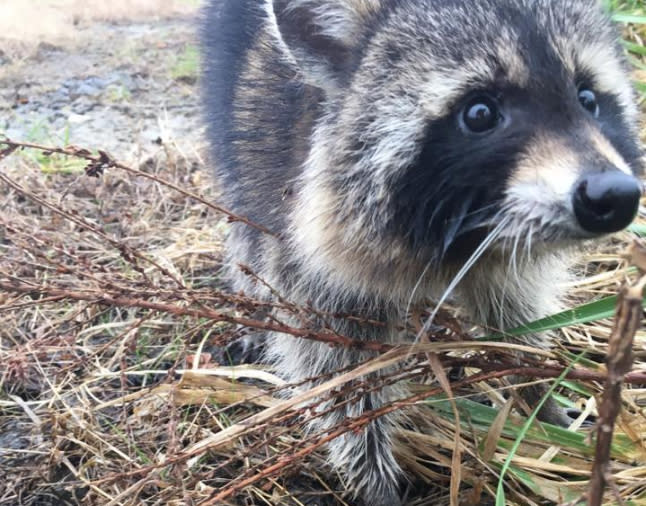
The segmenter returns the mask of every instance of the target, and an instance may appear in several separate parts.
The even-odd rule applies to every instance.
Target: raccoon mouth
[[[479,254],[500,252],[515,255],[522,250],[528,258],[541,252],[582,246],[587,242],[627,228],[638,213],[640,200],[642,196],[642,184],[633,176],[617,171],[609,171],[604,173],[583,175],[571,190],[569,205],[565,202],[540,203],[528,207],[526,202],[511,202],[483,207],[474,212],[466,212],[449,224],[445,238],[443,258],[450,261],[463,261],[471,257],[486,243],[486,250]]]
[[[493,229],[493,227],[483,225],[479,227],[465,232],[457,236],[448,247],[445,252],[445,258],[452,260],[463,260],[471,256],[481,243],[482,244]]]
[[[499,253],[504,254],[522,251],[524,255],[531,255],[547,249],[551,251],[575,247],[600,236],[586,232],[580,229],[573,220],[562,220],[555,219],[551,224],[527,219],[523,220],[516,220],[508,219],[505,226],[498,233],[496,238],[488,245],[487,250],[489,254]],[[481,224],[457,235],[445,251],[445,259],[452,262],[462,262],[471,257],[490,237],[498,227],[492,224]]]

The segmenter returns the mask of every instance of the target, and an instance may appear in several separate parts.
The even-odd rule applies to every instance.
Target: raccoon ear
[[[325,89],[337,87],[345,68],[351,60],[354,47],[366,25],[367,20],[378,11],[380,0],[270,0],[279,33],[288,50],[304,73],[306,80],[312,84]]]

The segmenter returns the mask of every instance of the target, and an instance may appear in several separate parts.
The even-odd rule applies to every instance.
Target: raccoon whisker
[[[519,280],[517,265],[517,252],[518,242],[520,237],[519,234],[510,234],[504,236],[502,249],[501,249],[503,258],[502,261],[505,262],[505,255],[510,255],[506,263],[508,266],[506,272],[514,271],[516,280]],[[498,328],[502,329],[505,328],[505,320],[504,316],[505,308],[505,302],[510,279],[509,276],[505,276],[500,296],[499,298],[494,294],[489,295],[493,298],[497,299],[499,312],[498,323]],[[507,223],[512,223],[513,219],[509,219]],[[513,247],[511,244],[513,239]]]
[[[481,214],[483,215],[483,221],[487,211],[494,209],[498,211],[491,216],[499,217],[503,215],[501,208],[503,202],[497,201],[488,204],[480,207],[474,210],[467,214],[467,216],[471,216]],[[492,218],[489,218],[489,221],[493,221]]]
[[[504,286],[503,291],[498,301],[499,312],[498,321],[498,329],[502,329],[506,328],[504,315],[505,311],[506,289],[506,281]]]
[[[532,224],[530,223],[528,228],[526,242],[525,246],[526,254],[527,261],[530,261],[531,257],[532,239],[533,239],[534,231]]]
[[[499,298],[492,294],[491,297],[497,299],[498,313],[498,328],[504,328],[504,321],[505,303],[509,279],[508,277],[505,277],[503,283],[501,293]],[[507,244],[511,237],[504,238],[502,252],[504,263],[504,257],[507,253]],[[511,262],[511,256],[509,261]]]
[[[500,204],[498,202],[483,206],[468,212],[462,217],[452,218],[446,222],[449,223],[458,219],[462,220],[462,225],[459,229],[456,237],[488,225],[492,225],[497,221],[496,219],[501,213],[496,213],[496,217],[487,219],[485,219],[486,211],[497,208]],[[469,218],[477,217],[478,215],[482,215],[482,219],[477,219],[470,220]]]
[[[428,271],[432,265],[436,261],[433,259],[427,263],[415,284],[412,290],[408,299],[405,311],[403,314],[403,318],[404,320],[408,317],[413,300],[415,295]]]
[[[493,203],[483,206],[482,206],[467,213],[465,216],[468,217],[478,214],[493,208],[499,207],[500,203],[498,202],[493,202]]]
[[[451,237],[451,242],[445,241],[444,250],[440,258],[446,253],[446,251],[455,238],[469,231],[474,230],[483,226],[483,222],[475,221],[467,227],[460,227],[466,220],[466,218],[476,216],[485,212],[490,209],[496,208],[498,204],[493,203],[465,213],[465,214],[448,220],[449,223],[454,222],[458,223],[454,226],[455,232]],[[429,269],[437,260],[432,258],[426,265],[417,280],[411,292],[407,302],[405,312],[403,313],[405,318],[409,314],[413,299]],[[443,202],[440,202],[437,206],[438,210],[441,209]],[[430,219],[432,220],[437,214],[437,209]],[[473,199],[466,199],[471,206]],[[447,238],[451,234],[447,234]]]
[[[508,225],[509,219],[503,218],[495,228],[488,234],[454,277],[438,301],[433,311],[416,336],[415,342],[418,342],[422,335],[428,330],[435,318],[440,308],[460,282],[479,259],[489,246],[495,242],[504,228]]]
[[[507,262],[508,266],[511,262],[511,252],[510,254],[511,249],[510,245],[512,237],[513,236],[508,235],[504,236],[503,235],[502,248],[503,261],[505,260],[504,256],[509,253],[509,261]]]
[[[445,254],[459,233],[461,225],[463,224],[474,199],[474,194],[468,194],[464,199],[458,211],[455,215],[453,219],[448,222],[449,226],[445,231],[443,245],[442,256]]]
[[[518,257],[517,253],[519,241],[522,235],[516,233],[513,246],[510,259],[510,266],[512,270],[513,274],[518,282],[520,282],[520,279],[518,267]]]

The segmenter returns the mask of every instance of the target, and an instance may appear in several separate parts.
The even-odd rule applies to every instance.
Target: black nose
[[[611,170],[606,172],[591,173],[582,177],[574,186],[573,203],[576,217],[581,227],[586,231],[597,234],[616,232],[628,226],[632,221],[637,213],[641,196],[641,184],[635,177],[616,170]]]

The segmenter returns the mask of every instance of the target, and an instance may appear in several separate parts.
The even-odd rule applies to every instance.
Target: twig
[[[227,313],[206,308],[197,309],[168,303],[152,302],[144,299],[132,298],[94,290],[76,291],[24,283],[16,279],[12,281],[0,279],[0,289],[9,292],[24,294],[38,294],[42,296],[104,304],[117,307],[128,307],[152,310],[174,315],[201,318],[241,325],[245,327],[282,333],[296,337],[327,343],[332,346],[342,346],[369,351],[384,353],[394,349],[393,345],[353,339],[340,335],[249,318],[233,316]],[[452,356],[451,364],[455,366],[467,366],[498,375],[501,371],[503,376],[518,375],[543,379],[556,378],[563,372],[564,367],[550,364],[529,367],[525,366],[512,367],[508,364],[493,362],[485,359],[471,358],[459,359]],[[571,380],[605,382],[608,377],[605,373],[582,368],[578,368],[568,373],[567,378]],[[629,384],[646,384],[646,371],[635,371],[624,376],[623,381]],[[472,343],[475,350],[483,343]],[[450,345],[456,348],[457,342]],[[413,346],[404,344],[399,346]]]
[[[152,259],[144,255],[126,244],[115,239],[106,234],[80,216],[76,216],[43,199],[22,187],[6,175],[0,173],[0,181],[4,181],[8,185],[21,194],[27,197],[31,200],[72,222],[84,229],[88,230],[95,234],[109,243],[121,253],[122,257],[132,265],[142,276],[146,277],[145,273],[141,267],[134,261],[135,258],[151,264],[162,273],[177,283],[180,287],[184,287],[183,281],[175,276]]]
[[[47,154],[54,153],[86,160],[91,163],[86,167],[86,173],[91,176],[99,176],[105,168],[117,168],[138,176],[157,182],[199,202],[216,211],[227,216],[230,221],[241,222],[263,233],[280,239],[279,235],[245,217],[234,213],[223,207],[208,201],[199,195],[184,189],[173,183],[158,176],[135,169],[117,161],[104,151],[99,151],[99,155],[94,155],[88,150],[71,146],[64,148],[46,146],[34,143],[13,141],[9,139],[0,139],[0,145],[8,146],[5,150],[0,152],[0,159],[12,153],[19,148],[35,149]]]
[[[386,352],[393,349],[393,345],[370,341],[360,341],[334,333],[304,328],[299,328],[280,323],[237,316],[203,307],[199,309],[126,297],[108,292],[99,292],[95,290],[76,291],[44,286],[38,288],[19,282],[10,282],[0,279],[0,288],[9,292],[28,293],[32,294],[36,292],[48,297],[64,297],[68,299],[98,303],[116,307],[133,307],[158,311],[179,316],[187,316],[210,319],[262,330],[281,333],[334,345],[376,352]]]
[[[595,456],[588,493],[588,506],[601,506],[605,489],[612,479],[610,472],[610,453],[615,424],[621,408],[622,402],[621,396],[622,386],[633,365],[634,360],[633,347],[634,338],[641,325],[643,313],[643,295],[646,279],[644,265],[638,265],[642,274],[641,278],[636,282],[623,288],[619,295],[615,323],[609,341],[608,355],[606,361],[608,371],[602,400],[598,410],[599,414]],[[637,263],[646,256],[646,249],[644,245],[636,242],[631,255],[633,263]]]

